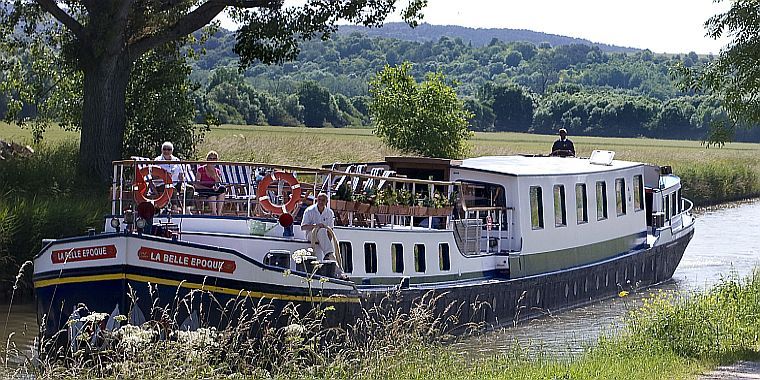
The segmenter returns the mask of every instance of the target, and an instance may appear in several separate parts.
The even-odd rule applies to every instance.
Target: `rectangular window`
[[[617,216],[621,216],[627,214],[626,205],[625,180],[622,177],[615,180],[616,204]]]
[[[555,227],[562,227],[567,225],[566,212],[565,194],[565,190],[564,185],[554,185],[554,201],[555,223]]]
[[[587,201],[586,184],[576,184],[575,191],[576,189],[576,201],[577,223],[580,224],[587,223],[588,221]]]
[[[375,243],[364,243],[365,263],[365,273],[377,273],[377,251]]]
[[[426,271],[426,267],[425,246],[424,244],[415,244],[414,248],[414,252],[415,270],[417,272],[422,272],[421,273]]]
[[[401,243],[393,243],[391,246],[391,264],[393,272],[398,273],[403,273],[404,269],[403,246]]]
[[[664,198],[664,216],[669,219],[670,215],[670,197],[669,195],[665,195]]]
[[[597,213],[597,220],[604,220],[608,218],[607,205],[607,200],[606,181],[597,181],[596,184],[596,191]]]
[[[682,212],[683,210],[683,204],[681,190],[680,188],[678,191],[677,189],[677,199],[678,213]]]
[[[541,229],[544,227],[543,216],[542,193],[541,187],[537,186],[531,186],[530,191],[531,220],[533,230],[534,229]]]
[[[673,216],[675,216],[678,212],[677,194],[675,192],[671,194],[672,215]]]
[[[439,243],[439,269],[442,271],[449,271],[451,268],[450,262],[449,247],[448,243]]]
[[[344,241],[339,243],[339,248],[341,260],[340,264],[343,271],[350,274],[353,270],[353,265],[352,258],[353,260],[352,250],[352,246],[351,242]]]
[[[634,210],[639,211],[644,209],[644,196],[643,175],[636,175],[633,180],[634,204]]]

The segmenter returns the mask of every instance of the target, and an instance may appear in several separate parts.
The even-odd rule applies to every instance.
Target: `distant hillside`
[[[339,33],[346,34],[358,32],[373,36],[392,38],[403,40],[420,42],[431,41],[437,41],[442,37],[460,38],[466,42],[470,42],[477,47],[487,46],[494,37],[504,42],[524,41],[536,44],[547,42],[553,46],[580,44],[599,47],[603,52],[613,52],[634,53],[640,51],[640,49],[591,42],[590,40],[518,29],[494,28],[485,29],[481,28],[473,28],[451,25],[433,25],[425,23],[412,30],[406,23],[387,23],[383,28],[368,28],[360,26],[344,25],[339,28]]]

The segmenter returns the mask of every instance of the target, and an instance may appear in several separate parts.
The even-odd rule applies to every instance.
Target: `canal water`
[[[695,234],[684,255],[683,259],[670,282],[626,297],[618,297],[554,315],[549,315],[508,328],[498,330],[454,344],[454,348],[462,353],[488,356],[514,349],[516,340],[522,346],[530,346],[548,353],[575,353],[596,341],[601,334],[613,334],[622,325],[626,312],[635,309],[651,292],[670,291],[686,293],[700,290],[719,282],[721,278],[733,275],[744,277],[751,273],[754,267],[760,266],[760,240],[756,235],[760,229],[760,201],[741,203],[702,212],[697,217]],[[0,324],[3,340],[2,346],[6,345],[9,334],[14,333],[10,341],[16,343],[20,348],[29,347],[36,334],[36,315],[32,304],[14,305],[0,305]]]

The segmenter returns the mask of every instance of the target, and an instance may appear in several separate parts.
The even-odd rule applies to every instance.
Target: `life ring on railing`
[[[136,183],[134,187],[134,198],[137,203],[147,202],[152,204],[157,208],[162,208],[168,204],[173,194],[172,179],[171,175],[165,170],[159,166],[153,165],[149,165],[141,168],[136,171]],[[163,180],[164,190],[157,198],[149,198],[148,195],[150,187],[148,184],[157,179]]]
[[[273,214],[292,213],[298,206],[301,200],[302,194],[302,190],[300,185],[296,178],[290,173],[278,171],[275,171],[263,178],[258,185],[256,196],[261,206],[266,210]],[[292,191],[290,199],[287,203],[281,205],[273,204],[268,194],[268,188],[275,180],[280,181],[285,181],[290,187]]]

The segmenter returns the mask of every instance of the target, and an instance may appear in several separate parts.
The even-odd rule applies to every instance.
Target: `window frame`
[[[531,226],[532,230],[539,230],[544,229],[543,204],[542,186],[530,186],[529,190],[529,194],[531,213]]]
[[[377,242],[364,242],[364,247],[365,273],[378,273],[377,248]],[[372,249],[368,250],[371,246]]]
[[[390,249],[391,257],[391,271],[394,273],[404,273],[404,248],[403,244],[399,242],[394,242],[396,243],[391,243],[391,251]]]
[[[634,204],[634,212],[643,211],[645,208],[645,192],[643,180],[643,175],[639,174],[634,176],[633,179]]]
[[[554,211],[554,215],[555,227],[567,227],[567,214],[566,201],[565,186],[562,184],[555,184],[553,187]],[[559,194],[559,200],[557,198]]]
[[[589,220],[588,219],[588,206],[587,191],[587,187],[586,183],[575,183],[576,209],[576,216],[577,224],[587,224]],[[582,189],[582,195],[583,196],[579,197],[579,189]],[[582,202],[579,205],[579,199]]]
[[[616,213],[618,217],[624,216],[627,214],[627,210],[626,187],[625,178],[615,178],[616,209]]]
[[[451,262],[450,247],[448,243],[439,243],[438,245],[439,267],[440,271],[444,272],[451,270]],[[447,247],[446,248],[444,253],[443,247]]]
[[[425,273],[427,268],[426,267],[426,245],[423,243],[414,243],[414,255],[415,273]],[[421,247],[421,252],[420,250]]]
[[[596,181],[596,192],[595,192],[597,207],[597,221],[607,220],[609,218],[608,209],[608,202],[606,184],[606,180]],[[599,193],[601,188],[601,194]],[[600,216],[600,211],[602,212]]]
[[[353,273],[353,250],[351,241],[339,241],[338,246],[339,244],[339,248],[341,255],[341,262],[342,260],[341,266],[342,270],[346,273]],[[344,247],[348,247],[348,253],[345,252]]]

